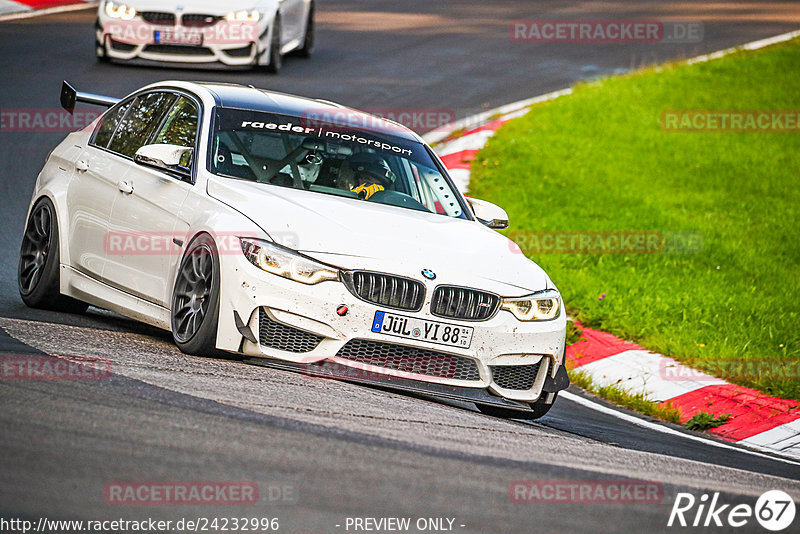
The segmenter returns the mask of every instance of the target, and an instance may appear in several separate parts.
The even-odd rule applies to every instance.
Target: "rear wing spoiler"
[[[61,106],[70,113],[73,113],[76,103],[79,102],[107,107],[111,107],[121,100],[117,98],[83,92],[79,92],[70,85],[67,81],[63,81],[60,97]]]

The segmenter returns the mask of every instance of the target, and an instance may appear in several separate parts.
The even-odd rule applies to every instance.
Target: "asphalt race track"
[[[31,310],[22,305],[16,286],[17,256],[32,186],[48,152],[65,134],[61,132],[2,132],[0,141],[0,354],[44,354],[108,358],[114,371],[110,379],[93,381],[0,381],[0,517],[68,519],[242,517],[280,518],[280,532],[344,532],[347,517],[452,518],[455,532],[664,532],[677,493],[721,493],[721,502],[752,504],[766,489],[781,489],[800,499],[800,464],[645,429],[562,398],[547,417],[533,423],[505,421],[478,414],[472,408],[230,361],[189,357],[176,350],[168,334],[94,308],[81,317]],[[398,2],[318,0],[318,47],[313,59],[286,58],[281,74],[98,65],[93,54],[93,11],[84,11],[0,23],[0,108],[5,109],[57,109],[61,79],[68,79],[80,90],[122,96],[147,83],[164,79],[222,80],[322,98],[365,109],[445,109],[457,118],[584,80],[674,58],[689,57],[797,29],[800,7],[796,2],[729,2],[714,4],[643,2],[408,1]],[[687,44],[512,44],[507,25],[514,19],[555,18],[652,18],[703,22],[703,41]],[[104,486],[115,481],[252,481],[259,484],[261,499],[254,506],[110,506],[104,499]],[[509,484],[521,480],[607,481],[642,480],[660,484],[664,495],[656,504],[513,504],[509,498]],[[738,531],[763,531],[755,521]]]

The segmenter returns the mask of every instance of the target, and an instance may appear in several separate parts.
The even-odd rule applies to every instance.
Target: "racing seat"
[[[337,180],[340,173],[340,167],[342,163],[340,160],[327,158],[323,160],[318,177],[314,184],[315,185],[333,188],[337,187]]]

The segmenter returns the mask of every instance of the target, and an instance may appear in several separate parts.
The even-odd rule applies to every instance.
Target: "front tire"
[[[269,54],[270,55],[269,62],[266,68],[267,72],[274,74],[277,74],[280,70],[282,66],[281,45],[281,24],[280,17],[276,15],[273,25],[272,36]]]
[[[314,4],[312,3],[309,9],[309,11],[306,28],[304,39],[302,47],[298,51],[298,56],[305,58],[310,58],[314,50],[315,42],[314,12]]]
[[[536,403],[531,403],[532,412],[514,410],[490,405],[475,404],[481,413],[495,417],[507,419],[512,419],[533,420],[542,417],[548,413],[550,409],[555,403],[558,393],[555,393],[553,400],[550,404],[546,404],[544,398],[540,398]]]
[[[103,42],[96,40],[95,49],[96,58],[98,62],[105,63],[109,62],[110,60],[108,55],[107,46],[104,38]],[[95,28],[97,34],[98,31],[102,32],[102,27],[98,19],[95,23]]]
[[[21,247],[18,268],[18,290],[23,301],[28,307],[75,313],[80,313],[86,310],[87,304],[61,294],[60,289],[60,258],[58,225],[55,208],[49,198],[43,197],[34,206],[30,213],[26,226]]]
[[[201,234],[190,243],[179,267],[173,293],[171,309],[171,327],[174,341],[182,352],[193,355],[216,356],[219,352],[216,348],[216,339],[218,326],[220,274],[219,257],[216,245],[209,234]]]
[[[97,61],[101,63],[109,63],[110,61],[107,53],[106,44],[96,43],[96,48],[95,52]]]

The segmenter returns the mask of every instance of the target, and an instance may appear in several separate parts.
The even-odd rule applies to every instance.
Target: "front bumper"
[[[266,51],[267,43],[265,36],[269,27],[258,28],[258,34],[249,39],[219,43],[206,41],[201,45],[157,44],[152,37],[157,30],[172,30],[175,26],[165,26],[151,25],[141,21],[133,39],[128,32],[111,32],[115,23],[99,19],[96,28],[96,42],[105,44],[105,53],[108,58],[117,61],[203,64],[219,64],[232,67],[254,66]]]
[[[466,321],[433,316],[429,311],[433,289],[447,280],[425,281],[426,297],[421,310],[398,312],[358,299],[339,281],[328,281],[313,285],[305,285],[267,273],[254,266],[241,254],[228,254],[220,257],[222,271],[217,348],[253,357],[272,358],[305,366],[316,376],[326,373],[323,362],[360,371],[350,378],[365,377],[368,382],[385,379],[387,387],[394,387],[390,383],[423,382],[427,385],[484,390],[493,395],[514,401],[533,402],[541,397],[547,380],[552,382],[563,363],[566,323],[564,311],[556,320],[541,322],[521,322],[509,312],[501,310],[487,321]],[[387,311],[430,321],[475,329],[468,349],[374,333],[371,329],[376,311]],[[401,356],[386,358],[377,354],[406,354],[416,359],[414,365],[398,365]],[[341,305],[348,306],[348,313],[341,317],[336,310]],[[420,358],[435,362],[432,366],[418,364]],[[519,381],[518,377],[525,375],[528,380]],[[353,350],[354,344],[365,349]],[[271,335],[263,335],[268,327]]]

